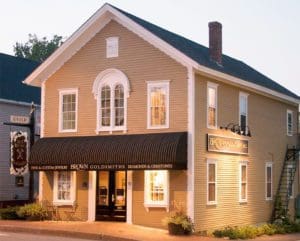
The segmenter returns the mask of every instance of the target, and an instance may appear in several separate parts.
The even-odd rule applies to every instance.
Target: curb
[[[47,235],[63,237],[71,238],[84,239],[96,240],[115,241],[139,241],[135,239],[124,238],[115,236],[113,236],[99,233],[99,234],[92,233],[76,232],[64,230],[57,230],[38,228],[21,227],[17,227],[9,225],[0,225],[0,231],[6,232],[21,233],[39,234],[43,235]]]

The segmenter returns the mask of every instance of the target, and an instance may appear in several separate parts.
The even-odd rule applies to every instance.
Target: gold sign
[[[207,150],[213,152],[229,153],[247,155],[248,153],[248,140],[237,139],[233,138],[211,135],[207,134]]]

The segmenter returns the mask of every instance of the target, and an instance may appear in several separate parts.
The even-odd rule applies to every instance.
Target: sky
[[[106,0],[111,4],[144,19],[197,42],[208,47],[208,21],[220,21],[223,26],[223,53],[243,61],[300,96],[300,0],[253,0],[249,1],[239,0],[153,0],[149,1],[143,0]],[[17,42],[27,42],[29,33],[36,34],[40,38],[46,36],[50,39],[55,34],[67,37],[77,30],[84,22],[107,1],[100,0],[0,0],[0,52],[13,55],[13,45]]]

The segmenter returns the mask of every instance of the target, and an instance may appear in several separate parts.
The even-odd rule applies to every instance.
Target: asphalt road
[[[24,233],[14,233],[0,232],[0,241],[25,241],[23,240],[30,241],[74,241],[91,241],[87,239],[85,239],[69,238],[53,236],[41,235],[32,234]]]

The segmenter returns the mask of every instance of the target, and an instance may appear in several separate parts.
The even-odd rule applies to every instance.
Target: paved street
[[[23,240],[30,241],[72,241],[74,240],[79,241],[89,241],[91,240],[85,239],[69,238],[52,236],[44,235],[39,235],[24,233],[14,233],[0,232],[0,241],[25,241]]]

